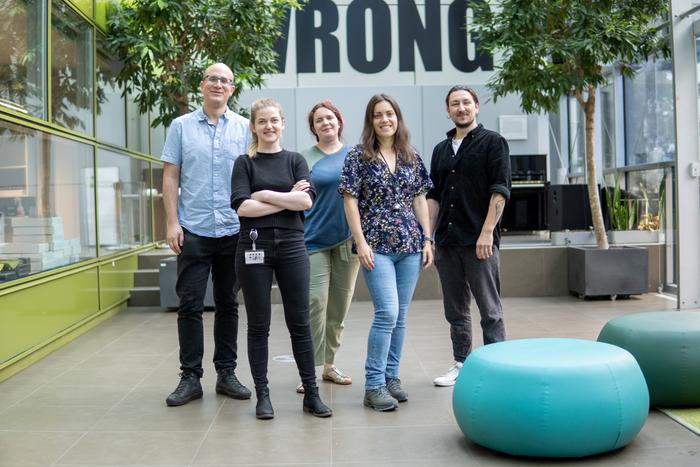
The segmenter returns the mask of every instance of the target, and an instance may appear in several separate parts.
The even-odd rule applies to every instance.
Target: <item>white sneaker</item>
[[[464,363],[459,362],[455,362],[449,369],[446,374],[435,378],[433,382],[435,386],[448,387],[454,385],[461,369]]]

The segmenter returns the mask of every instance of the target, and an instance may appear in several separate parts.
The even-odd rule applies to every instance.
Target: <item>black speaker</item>
[[[551,231],[568,230],[588,230],[592,225],[590,206],[588,198],[587,185],[583,184],[569,184],[567,185],[548,185],[547,190],[547,213],[548,229]],[[601,199],[602,205],[605,201]]]

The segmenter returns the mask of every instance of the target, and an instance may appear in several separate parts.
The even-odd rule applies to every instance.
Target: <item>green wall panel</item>
[[[42,284],[0,296],[0,364],[17,355],[49,339],[74,324],[98,311],[97,269],[90,269]]]
[[[128,298],[130,289],[134,286],[134,273],[138,268],[138,257],[134,255],[123,259],[117,260],[99,267],[100,275],[100,300],[101,308],[105,309]]]
[[[93,16],[93,0],[69,0],[69,3],[71,3],[78,9],[84,13],[87,17],[92,18]]]

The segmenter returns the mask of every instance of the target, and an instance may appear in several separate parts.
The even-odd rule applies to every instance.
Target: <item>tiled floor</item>
[[[564,461],[535,460],[505,456],[474,445],[462,436],[451,414],[451,388],[434,388],[430,381],[451,364],[448,331],[439,301],[415,302],[411,308],[402,367],[402,379],[411,399],[393,413],[377,413],[362,407],[363,360],[371,310],[369,303],[355,303],[346,324],[345,340],[338,357],[338,366],[356,379],[354,385],[343,387],[321,384],[321,395],[335,411],[331,419],[318,419],[301,412],[301,397],[294,392],[297,379],[294,363],[271,361],[269,373],[276,418],[268,422],[254,419],[254,400],[237,401],[214,394],[215,376],[210,362],[205,367],[204,398],[179,408],[166,408],[164,399],[177,383],[178,354],[175,313],[149,308],[131,308],[0,385],[0,466],[191,466],[262,465],[501,466],[558,464],[669,467],[700,465],[700,438],[655,410],[634,442],[620,451],[582,460]],[[617,301],[581,301],[571,297],[506,299],[504,305],[509,338],[542,337],[571,337],[595,339],[604,322],[617,315],[639,311],[673,309],[674,302],[651,294],[643,297]],[[280,307],[274,309],[270,356],[290,355],[289,337],[282,320]],[[239,377],[251,387],[244,341],[245,321],[242,317]],[[206,314],[208,344],[211,336],[212,313]],[[205,359],[211,361],[211,345]]]

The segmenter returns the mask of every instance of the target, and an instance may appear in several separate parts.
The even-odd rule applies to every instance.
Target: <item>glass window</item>
[[[126,131],[125,100],[122,96],[122,87],[118,85],[116,79],[121,69],[121,62],[111,59],[107,46],[106,39],[98,34],[97,45],[97,56],[96,67],[97,85],[96,108],[96,135],[98,139],[124,147],[126,146]]]
[[[153,199],[153,220],[155,241],[165,241],[167,234],[167,221],[164,208],[162,191],[163,179],[163,163],[152,163],[152,177],[153,183],[152,187]]]
[[[166,128],[161,124],[153,128],[152,126],[150,129],[150,154],[154,157],[159,158],[162,154],[166,136]]]
[[[6,281],[95,257],[94,232],[94,185],[92,177],[93,159],[93,148],[88,145],[39,132],[5,122],[0,122],[0,145],[3,149],[3,156],[0,160],[0,216],[4,221],[5,228],[0,230],[0,282]]]
[[[626,165],[633,165],[675,160],[675,131],[672,64],[670,60],[651,60],[637,66],[639,70],[633,79],[624,79],[625,107]]]
[[[664,221],[666,201],[666,169],[661,168],[651,170],[627,172],[626,191],[625,196],[633,201],[637,219],[637,228],[641,230],[659,230],[664,225]]]
[[[43,2],[36,0],[2,0],[0,4],[0,60],[0,105],[39,118],[46,118],[45,93],[45,37],[43,24],[45,24]]]
[[[149,133],[150,131],[148,115],[140,113],[136,103],[131,95],[127,95],[127,147],[132,150],[140,152],[144,154],[149,154]]]
[[[584,173],[585,163],[585,130],[584,125],[585,119],[583,110],[578,102],[575,98],[568,98],[569,129],[569,174],[580,174]]]
[[[100,254],[105,255],[113,252],[140,246],[151,241],[151,198],[149,166],[148,162],[122,154],[106,150],[98,149],[97,194],[99,202],[99,228]]]
[[[601,87],[600,97],[601,101],[602,141],[603,168],[614,168],[616,165],[616,145],[615,122],[615,104],[614,87],[611,76],[609,85]]]
[[[53,121],[67,128],[93,135],[92,115],[93,83],[92,27],[86,22],[61,0],[53,0],[52,5],[51,51],[51,112]]]

